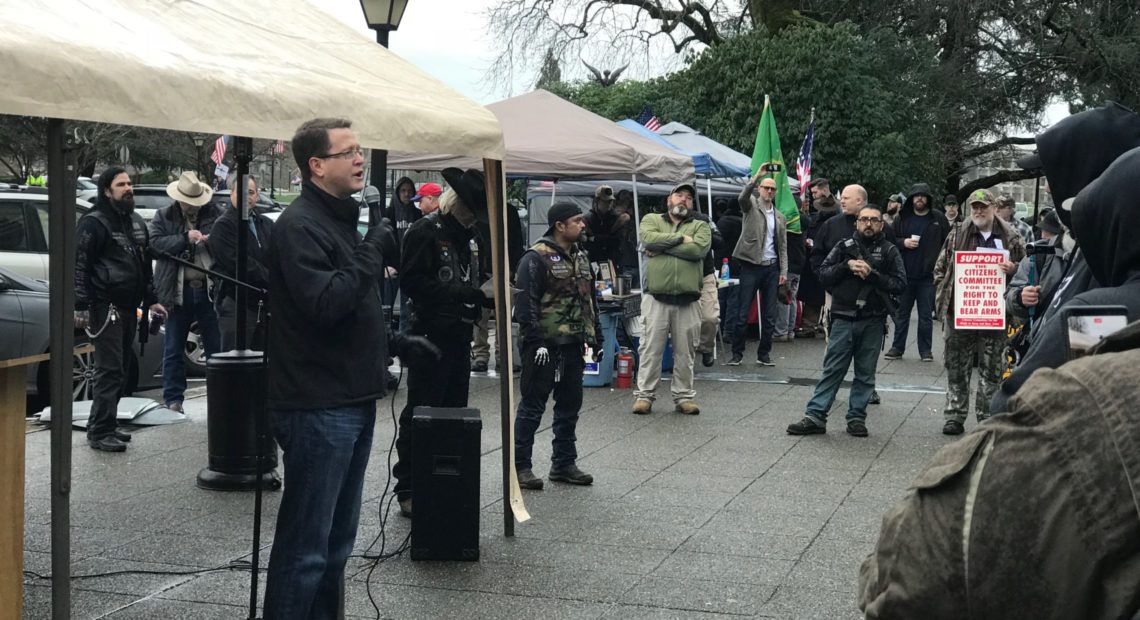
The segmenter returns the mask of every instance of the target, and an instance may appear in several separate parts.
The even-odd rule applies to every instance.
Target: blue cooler
[[[674,362],[673,349],[671,343],[671,337],[667,341],[662,357],[662,373],[671,373]],[[630,337],[633,344],[633,352],[635,360],[635,365],[640,366],[639,349],[640,337]]]
[[[583,378],[583,385],[589,387],[601,387],[611,385],[613,378],[615,360],[619,349],[617,341],[617,325],[622,316],[620,313],[605,312],[598,317],[602,330],[604,356],[600,362],[586,362]]]

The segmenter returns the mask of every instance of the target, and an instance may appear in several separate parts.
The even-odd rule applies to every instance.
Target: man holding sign
[[[976,190],[967,199],[968,215],[964,223],[951,231],[944,244],[934,270],[934,282],[937,293],[936,308],[938,315],[944,317],[945,343],[944,356],[948,379],[944,434],[957,435],[964,432],[964,423],[968,414],[971,369],[977,365],[979,379],[975,408],[978,422],[990,417],[989,403],[1000,381],[1006,332],[1005,289],[1019,262],[1025,255],[1024,240],[1010,225],[995,216],[996,199],[988,190]]]

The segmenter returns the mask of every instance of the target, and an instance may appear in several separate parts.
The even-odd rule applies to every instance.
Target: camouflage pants
[[[978,371],[978,382],[975,405],[976,414],[979,421],[990,417],[989,403],[999,385],[1004,362],[1004,351],[1006,335],[1004,330],[957,330],[947,325],[946,330],[944,357],[948,380],[947,401],[944,413],[944,419],[964,422],[968,416],[971,374],[972,369],[976,367]]]

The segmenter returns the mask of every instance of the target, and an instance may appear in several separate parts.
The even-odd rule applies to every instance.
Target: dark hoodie
[[[1079,193],[1074,202],[1070,216],[1074,235],[1079,239],[1095,239],[1083,249],[1087,267],[1097,282],[1103,283],[1103,287],[1083,292],[1072,297],[1057,313],[1058,319],[1043,324],[1034,339],[1022,363],[1000,387],[991,404],[991,412],[1008,411],[1008,400],[1038,368],[1056,368],[1067,362],[1066,325],[1062,319],[1064,308],[1078,306],[1123,305],[1128,309],[1128,322],[1140,320],[1140,240],[1134,232],[1140,229],[1140,210],[1133,195],[1140,182],[1140,147],[1123,154],[1096,180]],[[1074,284],[1062,281],[1062,290]]]
[[[1036,137],[1037,150],[1047,178],[1054,203],[1059,206],[1066,200],[1076,196],[1084,187],[1095,179],[1120,155],[1140,145],[1140,117],[1126,107],[1111,102],[1107,105],[1072,115],[1058,122]],[[1072,256],[1062,280],[1064,287],[1055,293],[1052,304],[1043,313],[1041,328],[1054,317],[1059,309],[1076,295],[1099,286],[1085,260],[1082,248],[1078,245]],[[1059,207],[1056,214],[1065,226],[1072,228],[1071,212]],[[1083,240],[1074,233],[1078,244]]]
[[[914,185],[906,198],[892,227],[892,236],[903,258],[909,280],[920,280],[931,277],[940,252],[950,229],[950,225],[944,213],[934,208],[933,196],[927,184],[920,183]],[[908,229],[911,220],[916,217],[914,206],[914,198],[921,195],[926,197],[927,205],[927,222],[920,232]],[[912,234],[920,234],[919,247],[913,250],[905,247],[905,240]]]
[[[397,239],[401,244],[405,233],[412,223],[424,216],[413,202],[402,203],[399,198],[400,187],[404,185],[411,185],[413,196],[416,190],[414,182],[407,176],[399,178],[393,190],[393,194],[388,207],[384,212],[383,216],[391,222],[396,231]]]

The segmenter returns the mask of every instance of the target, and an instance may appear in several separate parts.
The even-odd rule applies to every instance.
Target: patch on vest
[[[448,283],[452,281],[454,277],[454,272],[450,266],[442,266],[437,273],[437,277],[439,281],[444,283]]]

